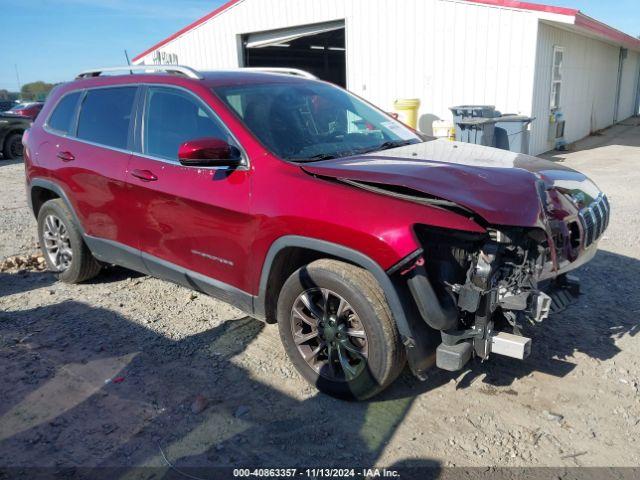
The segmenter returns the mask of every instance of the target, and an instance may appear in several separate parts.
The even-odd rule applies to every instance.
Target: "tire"
[[[3,149],[2,153],[5,160],[14,160],[22,157],[23,152],[22,141],[22,134],[18,133],[13,133],[8,135],[4,142]]]
[[[60,199],[52,199],[43,204],[38,213],[38,234],[41,247],[48,269],[56,274],[57,278],[61,281],[72,284],[79,283],[93,278],[99,274],[101,267],[88,248],[83,240],[79,229],[74,222],[72,215],[65,203]],[[67,254],[61,262],[56,264],[56,255],[49,252],[47,245],[58,242],[63,242],[65,247],[61,247],[62,243],[58,243],[58,249],[71,252],[71,258]],[[54,222],[58,229],[65,232],[56,240],[51,240],[52,236],[48,233],[53,229],[47,226],[47,222]]]
[[[322,392],[334,397],[350,400],[363,400],[378,394],[393,382],[403,369],[405,362],[405,352],[383,292],[373,275],[362,268],[335,260],[321,259],[301,268],[291,275],[281,289],[278,300],[277,313],[280,336],[288,357],[302,376]],[[323,312],[318,307],[327,306]],[[341,313],[339,307],[346,304]]]

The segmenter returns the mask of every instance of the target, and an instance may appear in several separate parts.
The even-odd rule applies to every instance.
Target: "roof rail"
[[[189,67],[177,65],[131,65],[129,66],[113,67],[93,69],[84,71],[78,74],[76,79],[88,78],[93,77],[97,77],[104,73],[111,73],[132,74],[136,71],[143,73],[151,71],[156,72],[161,72],[175,74],[180,74],[193,79],[203,79],[202,75],[197,71]]]
[[[280,74],[296,76],[302,77],[304,78],[317,80],[319,78],[314,75],[304,70],[293,68],[267,67],[246,67],[241,70],[246,70],[260,72]]]

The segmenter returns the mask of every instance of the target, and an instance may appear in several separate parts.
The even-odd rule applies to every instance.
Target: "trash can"
[[[513,152],[527,154],[529,153],[529,148],[530,136],[529,125],[536,119],[531,117],[518,115],[504,115],[496,119],[494,134],[494,147]]]
[[[398,119],[415,130],[417,128],[418,120],[418,112],[420,105],[420,99],[399,99],[394,102],[394,108],[398,115]]]
[[[454,121],[458,120],[464,117],[474,117],[491,118],[496,116],[500,116],[500,112],[495,110],[495,106],[491,105],[464,105],[460,106],[451,107],[450,109],[453,115]]]
[[[454,124],[456,125],[456,139],[460,140],[462,133],[458,125],[458,124],[462,119],[475,118],[492,118],[501,116],[500,111],[496,111],[495,106],[491,105],[462,105],[458,106],[450,107],[450,111],[452,112]]]
[[[492,147],[494,144],[494,138],[496,119],[494,118],[470,117],[464,117],[457,121],[456,122],[456,140],[458,141]]]

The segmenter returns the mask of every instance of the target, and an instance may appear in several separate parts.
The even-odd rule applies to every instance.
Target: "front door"
[[[224,298],[225,291],[248,291],[246,268],[253,228],[252,218],[249,213],[250,187],[250,171],[243,167],[231,170],[218,168],[188,167],[180,164],[177,155],[179,146],[186,141],[207,137],[220,138],[239,147],[213,110],[194,94],[178,87],[148,86],[144,95],[140,117],[142,126],[140,152],[133,154],[128,171],[128,179],[135,217],[135,228],[139,236],[139,245],[148,268],[154,275],[209,292],[211,284],[219,290],[213,293]]]

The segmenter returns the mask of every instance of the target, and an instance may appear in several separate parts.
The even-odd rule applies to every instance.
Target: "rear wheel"
[[[18,133],[13,133],[8,136],[5,140],[3,148],[3,158],[7,160],[12,160],[22,158],[23,154],[22,135]]]
[[[336,397],[348,399],[365,399],[377,394],[393,382],[404,366],[404,351],[382,290],[373,276],[364,269],[338,261],[324,259],[312,263],[296,271],[285,283],[280,294],[278,304],[278,320],[280,335],[287,353],[297,370],[321,391]]]
[[[79,283],[95,277],[101,270],[100,265],[93,256],[84,242],[81,233],[76,225],[66,204],[61,199],[52,199],[43,204],[38,213],[38,231],[41,248],[48,268],[55,273],[60,280],[66,283]]]

